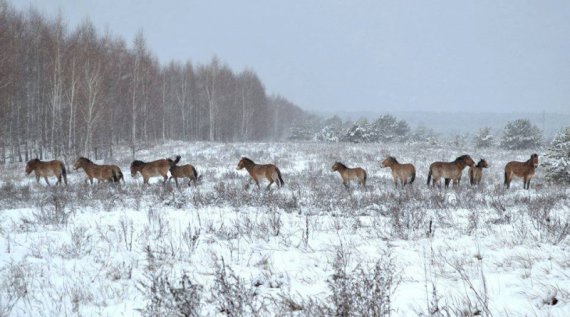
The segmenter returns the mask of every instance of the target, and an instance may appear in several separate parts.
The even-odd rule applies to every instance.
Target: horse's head
[[[481,158],[477,165],[477,167],[483,168],[487,168],[488,166],[488,164],[486,160],[482,159]]]
[[[79,157],[75,162],[73,166],[74,168],[74,170],[76,170],[80,168],[89,160],[84,157]]]
[[[394,157],[390,156],[383,160],[381,164],[381,167],[388,167],[394,164],[395,163],[397,163],[396,159]]]
[[[538,167],[539,163],[538,154],[535,153],[531,155],[530,160],[530,161],[535,168]]]
[[[473,159],[468,155],[462,155],[455,160],[458,161],[463,161],[466,165],[471,167],[475,166],[475,163]]]
[[[340,162],[335,162],[332,167],[331,169],[333,172],[341,170],[346,168],[346,166]]]
[[[36,165],[40,160],[36,158],[27,162],[25,170],[26,175],[29,175],[36,167]]]
[[[246,157],[242,157],[239,162],[236,169],[239,170],[243,169],[245,167],[249,164],[253,164],[253,161]]]
[[[139,172],[141,168],[144,164],[145,163],[139,160],[136,160],[132,162],[130,166],[131,174],[131,176],[134,178],[136,176],[137,172]]]

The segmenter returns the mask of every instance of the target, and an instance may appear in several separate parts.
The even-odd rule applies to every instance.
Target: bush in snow
[[[424,126],[419,126],[412,132],[409,139],[414,142],[422,143],[426,143],[432,145],[438,145],[439,143],[438,135],[435,131]]]
[[[491,128],[487,127],[486,127],[479,129],[479,130],[475,136],[474,141],[476,147],[479,148],[488,148],[494,145],[495,139],[493,135],[491,133]]]
[[[545,156],[545,161],[544,166],[546,170],[546,178],[553,182],[563,184],[570,184],[570,126],[561,130],[554,139]]]
[[[523,119],[519,119],[514,121],[508,122],[504,129],[503,135],[501,141],[501,147],[510,150],[529,149],[539,147],[542,141],[542,133],[538,127],[532,124],[529,120]]]
[[[141,282],[139,287],[149,299],[147,306],[142,310],[143,316],[180,316],[189,317],[200,316],[200,305],[202,286],[194,284],[185,273],[176,284],[171,283],[165,273],[161,271],[155,271],[147,274],[148,281]]]
[[[332,142],[338,142],[341,140],[342,134],[342,130],[340,129],[329,126],[325,126],[323,129],[316,133],[315,137],[313,138],[317,141]]]
[[[367,120],[360,120],[355,122],[343,135],[340,141],[355,143],[365,143],[374,142],[375,138],[375,133],[369,124]]]
[[[330,315],[339,316],[389,316],[391,313],[391,299],[398,283],[397,282],[395,265],[391,256],[388,252],[384,252],[379,258],[372,269],[368,270],[359,264],[353,271],[348,271],[348,260],[347,255],[341,247],[337,253],[333,267],[334,273],[329,280],[329,287],[332,293],[329,298],[332,304]]]

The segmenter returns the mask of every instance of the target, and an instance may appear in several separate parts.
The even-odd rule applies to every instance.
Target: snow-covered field
[[[213,315],[308,316],[324,315],[365,316],[388,314],[395,316],[477,316],[570,316],[570,189],[545,184],[540,166],[528,192],[518,178],[507,192],[502,185],[503,165],[510,160],[527,160],[531,153],[437,147],[418,144],[408,145],[285,143],[232,144],[171,142],[137,151],[137,159],[149,160],[181,154],[183,163],[192,163],[203,176],[198,188],[162,186],[156,178],[145,188],[140,177],[131,178],[127,151],[119,152],[121,158],[115,161],[123,170],[127,182],[117,187],[109,184],[85,186],[83,171],[72,171],[68,161],[69,185],[64,188],[35,184],[34,176],[24,176],[24,164],[11,164],[0,167],[0,315],[28,316],[93,315],[111,316],[164,315],[209,316]],[[469,187],[466,169],[460,188],[431,189],[425,185],[429,163],[438,160],[450,161],[462,154],[470,154],[476,162],[483,157],[490,163],[480,187]],[[275,163],[282,171],[286,187],[269,191],[248,185],[248,172],[234,169],[243,154],[260,163]],[[415,164],[418,173],[415,184],[405,190],[394,188],[389,170],[380,168],[378,161],[388,155]],[[368,188],[343,188],[338,174],[329,171],[335,160],[368,170]]]

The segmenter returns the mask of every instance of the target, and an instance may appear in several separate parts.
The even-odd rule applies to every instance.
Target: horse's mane
[[[85,157],[81,157],[77,160],[88,162],[86,163],[93,163],[92,161]]]
[[[242,157],[241,160],[246,162],[243,163],[250,164],[255,164],[252,160],[246,157]]]
[[[394,163],[399,164],[399,163],[396,158],[392,156],[388,156],[387,159],[394,162]]]
[[[146,163],[140,160],[135,160],[131,163],[131,167],[136,167],[146,164]]]
[[[338,164],[341,168],[345,168],[346,170],[347,166],[340,162],[335,162],[335,164]]]
[[[457,157],[455,160],[455,162],[457,162],[465,160],[468,156],[469,155],[464,155]]]

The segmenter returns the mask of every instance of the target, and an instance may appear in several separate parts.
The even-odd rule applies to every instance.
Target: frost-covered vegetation
[[[281,143],[233,144],[172,142],[137,152],[137,158],[145,160],[182,154],[182,163],[193,163],[203,177],[197,187],[161,185],[158,178],[143,188],[141,179],[129,177],[129,149],[116,152],[116,161],[126,174],[126,184],[85,185],[83,173],[70,170],[69,187],[37,185],[33,176],[25,177],[23,164],[7,164],[1,168],[0,189],[0,315],[30,316],[41,315],[257,316],[529,316],[568,316],[570,312],[570,193],[567,187],[546,183],[544,169],[540,166],[528,192],[517,179],[509,191],[502,186],[503,166],[508,160],[527,160],[530,153],[492,149],[454,148],[445,146],[327,143]],[[448,189],[428,188],[425,183],[428,166],[434,160],[451,160],[464,153],[489,161],[481,186],[469,187],[465,172],[461,187]],[[260,163],[271,162],[280,167],[286,187],[268,191],[248,185],[249,175],[234,168],[243,154]],[[416,165],[418,175],[415,183],[404,190],[394,188],[389,170],[380,168],[378,161],[388,155]],[[354,185],[347,191],[330,167],[337,160],[367,169],[369,177],[366,190]]]

